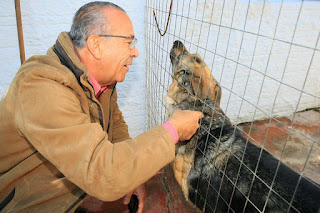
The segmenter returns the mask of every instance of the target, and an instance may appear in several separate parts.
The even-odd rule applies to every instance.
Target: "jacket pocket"
[[[15,194],[15,187],[9,194],[0,204],[0,211],[2,211],[10,202],[13,198]]]

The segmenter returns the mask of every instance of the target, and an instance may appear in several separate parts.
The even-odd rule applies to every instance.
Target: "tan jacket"
[[[104,94],[102,94],[99,101],[95,98],[93,88],[89,82],[88,72],[75,54],[72,43],[67,33],[60,33],[56,44],[50,48],[45,56],[34,56],[22,65],[0,103],[0,211],[7,212],[57,212],[72,211],[80,204],[82,199],[88,194],[104,201],[112,201],[120,198],[155,175],[159,170],[174,159],[174,145],[170,134],[164,127],[159,126],[132,139],[129,136],[127,126],[118,107],[116,90],[111,97],[114,85]],[[112,112],[109,125],[109,111]]]

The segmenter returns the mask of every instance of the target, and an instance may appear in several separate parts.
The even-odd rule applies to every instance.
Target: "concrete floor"
[[[320,111],[317,109],[297,113],[291,116],[278,118],[275,120],[270,120],[256,121],[252,123],[248,123],[239,125],[242,130],[249,135],[250,141],[259,146],[263,145],[272,154],[278,158],[300,173],[316,182],[320,183]],[[146,213],[168,212],[187,213],[199,212],[190,203],[186,202],[178,185],[174,178],[170,165],[162,169],[162,173],[155,176],[146,183],[146,188],[148,194],[144,211]],[[93,198],[89,198],[82,205],[90,210],[88,212],[96,213],[100,212],[117,213],[128,212],[127,207],[122,204],[122,200],[110,203],[102,202]]]
[[[320,184],[320,109],[316,109],[297,113],[294,115],[286,117],[281,117],[274,120],[254,121],[250,132],[251,123],[241,125],[241,127],[245,132],[250,133],[250,137],[254,139],[249,141],[259,145],[264,144],[264,147],[276,157],[280,159],[295,170],[314,181]]]
[[[174,178],[172,170],[170,166],[166,166],[161,172],[162,173],[157,175],[145,183],[147,192],[146,205],[145,203],[144,213],[164,213],[169,212],[176,213],[174,212],[185,213],[196,213],[200,212],[189,203],[185,201],[181,190],[178,184]],[[92,213],[129,213],[127,206],[122,204],[122,199],[114,202],[103,202],[91,197],[83,202],[82,206],[88,209]]]

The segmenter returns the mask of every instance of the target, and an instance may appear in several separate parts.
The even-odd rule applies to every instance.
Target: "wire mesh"
[[[199,54],[211,70],[212,74],[219,82],[222,89],[221,107],[226,115],[250,142],[262,148],[259,154],[258,163],[264,151],[269,152],[279,160],[272,183],[265,182],[263,178],[256,175],[259,167],[251,168],[247,167],[254,175],[244,206],[253,205],[258,212],[264,212],[266,207],[257,207],[250,199],[251,187],[257,180],[268,188],[267,201],[275,192],[273,186],[282,161],[300,174],[291,200],[286,201],[289,207],[295,210],[292,203],[302,177],[306,177],[318,183],[320,179],[320,109],[320,7],[320,3],[316,1],[295,1],[229,0],[222,1],[212,0],[192,0],[174,1],[170,12],[170,0],[146,0],[146,65],[147,69],[146,78],[147,130],[167,120],[167,107],[164,98],[172,81],[172,66],[170,62],[170,50],[174,41],[181,40],[190,52]],[[231,200],[226,200],[219,194],[224,182],[221,181],[219,188],[216,192],[225,204],[229,206],[228,211],[234,211],[230,206]],[[226,179],[236,185],[239,178],[239,171],[238,176],[234,179],[224,175]],[[216,211],[216,206],[209,207],[211,212]],[[165,33],[168,17],[170,16],[168,28]],[[165,32],[164,36],[160,35],[158,31]],[[155,21],[154,13],[157,17],[158,25]],[[206,197],[202,197],[203,202],[207,202]],[[234,186],[232,197],[236,190]],[[227,166],[223,171],[225,175]]]

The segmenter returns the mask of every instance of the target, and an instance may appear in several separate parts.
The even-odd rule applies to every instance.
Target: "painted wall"
[[[26,59],[34,55],[45,54],[48,48],[54,44],[59,33],[63,31],[69,31],[74,13],[83,5],[89,1],[84,0],[70,1],[59,0],[51,1],[47,0],[43,1],[35,0],[21,0],[21,7],[25,47]],[[136,36],[138,40],[137,47],[141,56],[134,60],[129,72],[124,82],[118,84],[119,105],[129,126],[129,130],[132,138],[145,130],[145,92],[144,94],[145,83],[144,22],[145,0],[139,0],[132,1],[122,0],[112,1],[125,9],[132,20]],[[10,0],[1,0],[0,7],[0,79],[0,98],[4,95],[20,65],[20,61],[17,32],[14,1]]]
[[[220,1],[206,0],[194,0],[174,1],[168,33],[164,37],[159,36],[153,17],[153,7],[157,15],[161,30],[164,30],[169,9],[170,0],[160,2],[153,0],[136,0],[132,1],[118,0],[113,2],[124,8],[132,19],[136,36],[139,41],[137,45],[140,52],[140,57],[134,60],[126,79],[123,83],[118,84],[119,104],[129,126],[129,130],[132,138],[145,130],[146,116],[146,106],[154,105],[162,109],[148,112],[159,115],[160,119],[154,121],[158,124],[166,119],[163,98],[170,82],[170,61],[168,57],[172,43],[177,39],[183,41],[191,52],[200,54],[211,69],[214,76],[221,83],[223,95],[221,105],[223,109],[234,123],[246,122],[271,116],[289,115],[293,112],[319,106],[320,102],[320,44],[319,40],[320,24],[320,3],[316,1],[305,1],[301,7],[301,1],[289,0],[282,4],[279,0],[268,1],[254,0],[249,1],[239,0]],[[21,5],[23,24],[26,58],[36,54],[45,54],[46,50],[55,43],[56,38],[61,31],[68,31],[74,14],[78,8],[89,1],[84,0],[72,1],[54,0],[56,1],[21,0]],[[15,15],[14,2],[10,0],[0,0],[0,98],[4,94],[20,65],[18,42]],[[148,67],[153,73],[149,80],[154,90],[153,94],[149,94],[151,90],[144,91],[146,83],[145,73],[146,69],[145,59],[149,60]],[[145,8],[147,13],[145,18]]]

